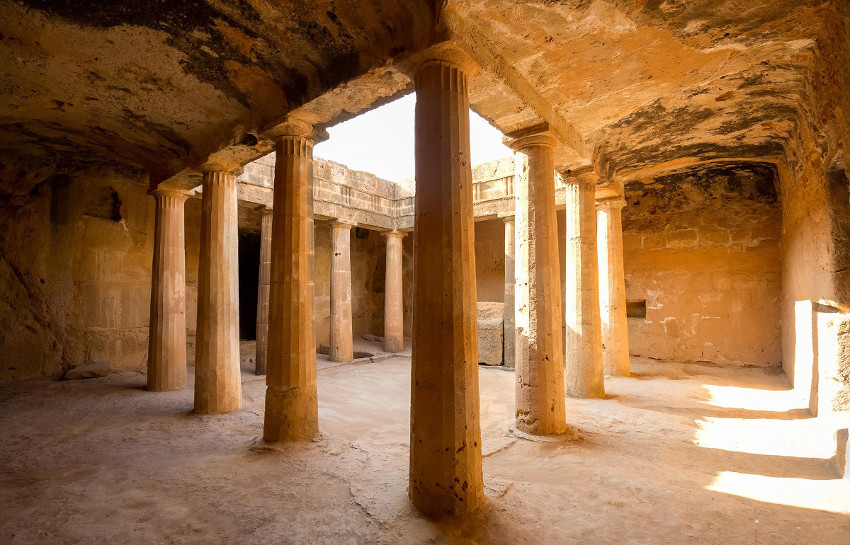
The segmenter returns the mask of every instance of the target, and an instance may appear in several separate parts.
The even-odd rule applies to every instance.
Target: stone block
[[[697,229],[683,229],[681,230],[672,231],[667,233],[667,246],[671,248],[684,248],[697,246],[698,240]]]
[[[504,304],[497,302],[479,302],[477,307],[478,321],[478,350],[479,354],[478,361],[482,364],[497,366],[503,364],[503,332]]]
[[[67,380],[71,380],[102,377],[106,376],[112,371],[107,363],[91,363],[70,369],[65,373],[64,378]]]

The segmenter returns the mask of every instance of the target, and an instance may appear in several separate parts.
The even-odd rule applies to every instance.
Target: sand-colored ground
[[[486,508],[473,521],[433,523],[419,516],[407,499],[410,359],[397,357],[375,363],[329,367],[319,370],[320,425],[324,436],[310,444],[268,450],[259,441],[263,416],[264,380],[243,372],[245,410],[223,416],[192,415],[192,390],[155,394],[144,391],[145,376],[127,373],[83,381],[22,383],[0,388],[0,544],[193,543],[585,543],[850,544],[850,489],[831,463],[834,446],[817,421],[796,408],[783,375],[756,369],[733,369],[632,359],[634,377],[607,380],[608,400],[567,401],[568,419],[584,438],[579,441],[529,441],[510,434],[514,403],[514,374],[497,369],[480,369]]]

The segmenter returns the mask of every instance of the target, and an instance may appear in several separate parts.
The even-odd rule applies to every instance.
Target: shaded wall
[[[776,173],[772,166],[761,164],[720,164],[694,171],[628,184],[626,188],[627,205],[623,211],[624,248],[627,300],[646,302],[646,316],[629,318],[630,353],[654,358],[687,361],[704,361],[737,365],[777,366],[781,363],[780,314],[781,289],[780,276],[780,244],[781,217],[775,184]]]
[[[111,171],[72,177],[61,175],[47,177],[27,195],[2,202],[0,213],[0,284],[3,294],[0,303],[0,383],[42,376],[58,376],[69,368],[91,362],[107,362],[114,367],[141,370],[146,366],[154,215],[154,199],[146,194],[147,187],[143,180]]]

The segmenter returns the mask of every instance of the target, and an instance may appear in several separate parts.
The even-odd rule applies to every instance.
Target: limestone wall
[[[627,206],[623,209],[624,250],[627,300],[646,301],[646,318],[629,317],[629,341],[632,354],[681,361],[706,361],[738,365],[779,365],[781,361],[780,316],[781,289],[779,244],[781,220],[772,167],[764,165],[745,167],[733,165],[716,165],[694,172],[666,176],[643,182],[633,182],[626,186]]]
[[[59,175],[46,178],[23,199],[4,202],[0,214],[0,319],[0,383],[44,376],[58,376],[68,368],[91,362],[106,362],[140,370],[146,365],[149,310],[154,200],[146,194],[147,186],[140,179],[109,171],[74,177]]]

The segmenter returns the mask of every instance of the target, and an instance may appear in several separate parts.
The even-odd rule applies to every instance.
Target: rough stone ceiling
[[[197,166],[221,148],[246,161],[268,151],[268,142],[256,136],[294,110],[311,122],[331,125],[411,90],[410,80],[395,68],[408,55],[446,37],[458,41],[485,69],[470,82],[471,106],[505,133],[546,121],[568,146],[559,161],[562,167],[597,163],[602,173],[637,171],[665,163],[735,158],[761,160],[780,156],[805,121],[825,132],[835,125],[847,127],[839,108],[846,103],[846,13],[845,0],[576,0],[525,2],[510,0],[338,0],[317,2],[256,0],[125,1],[0,0],[0,155],[21,161],[52,162],[68,169],[110,163],[147,170],[156,181]],[[434,3],[442,5],[435,25]]]
[[[19,156],[87,163],[115,162],[139,166],[168,175],[222,147],[243,141],[246,133],[270,125],[292,109],[379,65],[400,52],[420,49],[430,41],[433,15],[429,2],[419,0],[329,1],[217,0],[31,0],[19,1],[1,0],[0,5],[0,149]]]
[[[774,0],[641,0],[516,2],[511,0],[459,0],[449,3],[452,15],[462,20],[456,34],[475,48],[476,33],[487,41],[486,48],[498,50],[502,60],[492,71],[508,66],[509,76],[523,79],[583,138],[585,160],[593,158],[619,170],[636,170],[689,156],[705,159],[725,157],[778,157],[807,106],[805,99],[826,100],[808,95],[807,84],[817,67],[818,55],[828,55],[846,37],[830,25],[842,21],[834,2],[815,0],[778,1]],[[474,86],[473,104],[478,112],[500,124],[498,97],[488,97],[486,90]],[[831,88],[823,92],[840,94],[840,89]]]

